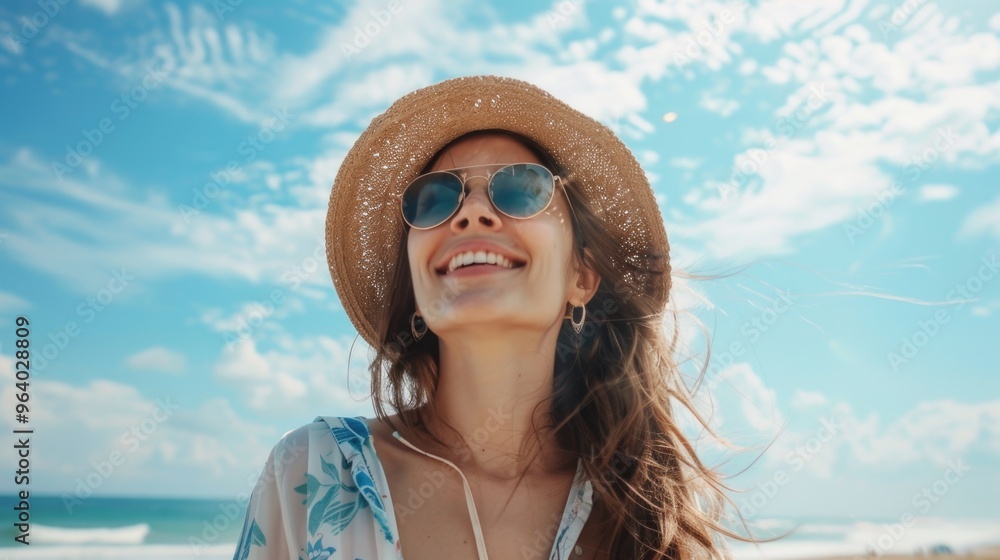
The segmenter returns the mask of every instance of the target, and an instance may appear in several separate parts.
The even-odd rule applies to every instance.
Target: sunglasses
[[[548,207],[553,199],[557,180],[566,194],[562,179],[543,166],[535,163],[502,164],[494,173],[487,173],[489,199],[496,210],[511,218],[528,219],[538,215]],[[468,168],[455,168],[446,170],[433,171],[419,176],[408,185],[400,196],[402,214],[405,221],[413,228],[422,230],[436,227],[446,222],[459,210],[465,197],[465,182],[471,177],[461,170]]]

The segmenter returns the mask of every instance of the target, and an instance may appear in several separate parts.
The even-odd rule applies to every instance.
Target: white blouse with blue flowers
[[[318,417],[312,422],[284,435],[273,448],[251,496],[234,560],[340,560],[402,560],[398,528],[385,474],[374,447],[365,417]],[[549,559],[556,560],[568,559],[593,506],[591,482],[584,479],[581,463],[577,471]]]

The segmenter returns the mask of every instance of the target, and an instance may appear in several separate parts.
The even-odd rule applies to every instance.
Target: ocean
[[[0,560],[13,559],[58,560],[73,559],[102,560],[134,558],[184,560],[191,559],[212,560],[231,559],[244,518],[244,505],[234,501],[142,498],[90,498],[68,508],[60,497],[33,497],[31,503],[31,526],[28,547],[16,542],[17,531],[13,524],[14,495],[0,496],[0,507],[5,514],[0,533]],[[741,543],[731,544],[735,555],[740,560],[811,558],[838,556],[879,556],[889,553],[925,553],[948,550],[963,553],[975,548],[1000,545],[1000,519],[954,519],[926,518],[867,521],[813,518],[793,520],[785,519],[757,520],[754,525],[757,536],[795,531],[782,541],[755,546]]]
[[[18,533],[14,525],[14,495],[0,496],[0,511],[5,512],[0,532],[0,558],[21,559],[90,559],[95,560],[133,558],[156,559],[231,559],[243,522],[245,505],[235,501],[143,498],[107,498],[93,497],[67,505],[61,497],[31,497],[29,542],[26,546],[14,540]]]

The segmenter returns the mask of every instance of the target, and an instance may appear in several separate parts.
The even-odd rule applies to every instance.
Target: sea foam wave
[[[69,528],[39,525],[35,524],[31,528],[30,540],[32,544],[49,545],[111,544],[126,545],[134,545],[143,543],[150,530],[150,526],[145,523],[113,528],[102,527],[90,528]]]

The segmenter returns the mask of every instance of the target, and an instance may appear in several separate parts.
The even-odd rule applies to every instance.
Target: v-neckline
[[[550,560],[567,560],[573,550],[560,551],[560,545],[567,536],[571,536],[575,545],[592,509],[592,485],[589,480],[585,480],[582,459],[578,459],[576,472],[566,500],[552,548],[546,558]],[[381,460],[378,456],[376,439],[366,417],[362,420],[375,460],[376,466],[369,465],[373,475],[379,477],[381,484],[385,491],[383,498],[385,508],[387,512],[391,531],[398,541],[401,537],[396,517],[394,504],[386,473]],[[582,516],[583,520],[578,524],[574,522]],[[394,431],[394,437],[399,431]],[[399,558],[402,559],[402,551]]]

